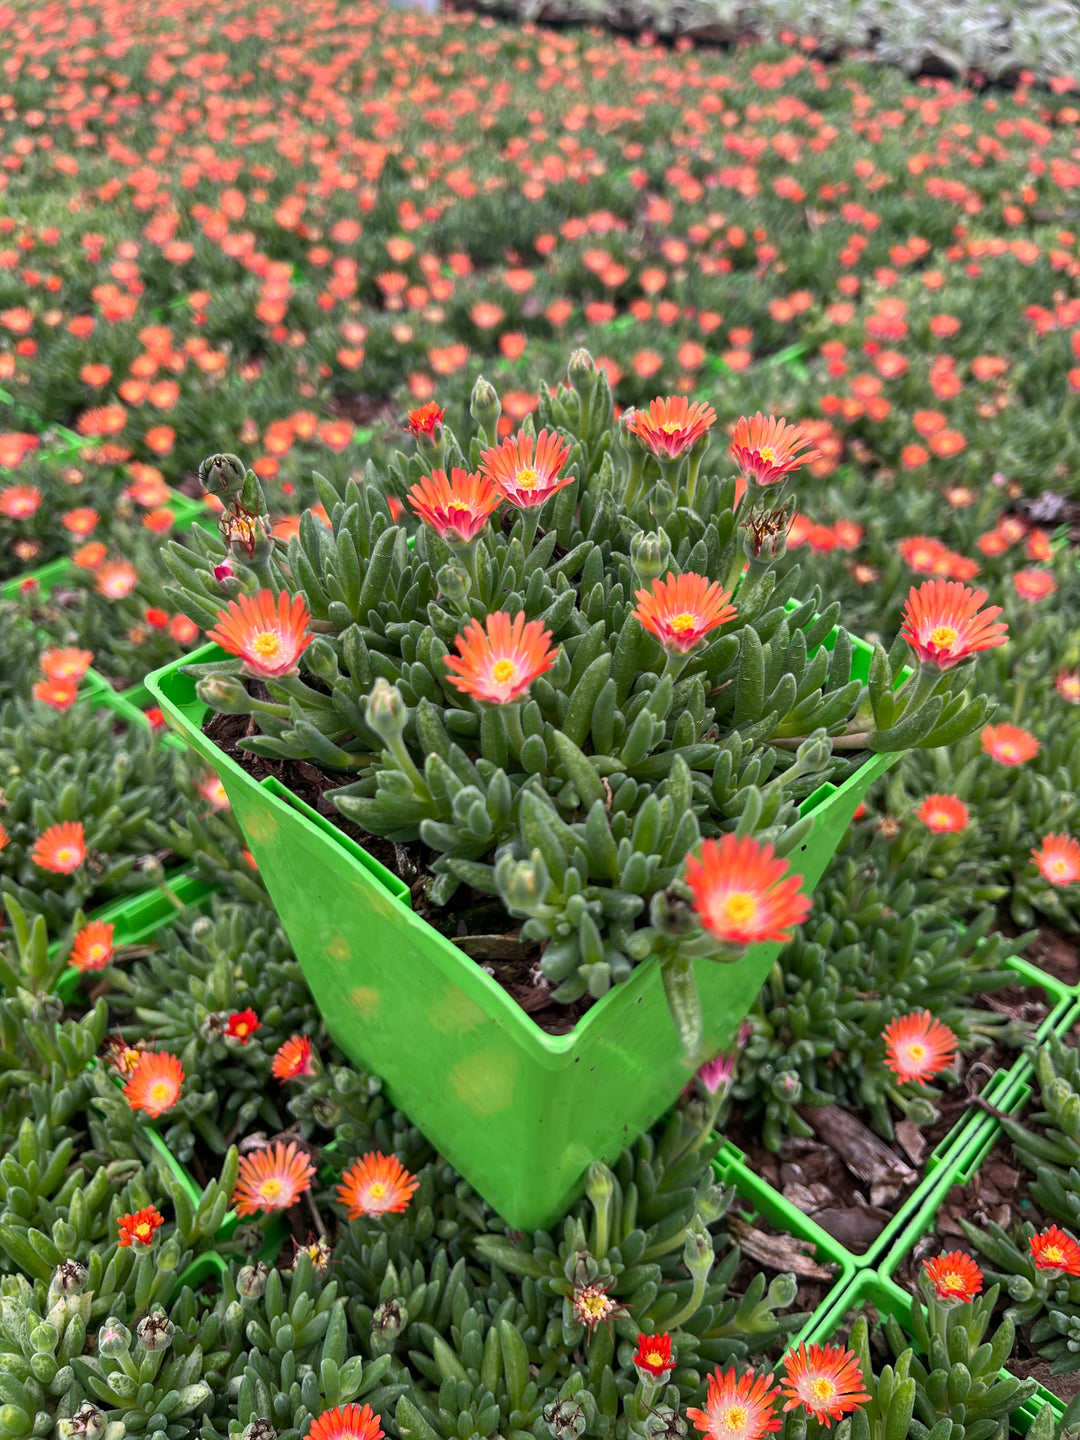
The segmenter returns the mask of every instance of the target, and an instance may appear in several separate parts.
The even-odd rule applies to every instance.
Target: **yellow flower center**
[[[382,1200],[386,1198],[387,1194],[387,1185],[383,1182],[376,1181],[370,1185],[368,1192],[369,1198],[375,1200]]]
[[[1055,876],[1066,876],[1069,872],[1069,866],[1067,861],[1062,857],[1055,857],[1048,862],[1047,867],[1048,872]]]
[[[611,1306],[611,1302],[605,1294],[582,1296],[580,1303],[581,1307],[588,1315],[598,1318],[603,1318]]]
[[[926,1056],[926,1047],[920,1042],[916,1041],[909,1044],[908,1049],[908,1059],[918,1062],[922,1061]]]
[[[151,1225],[147,1222],[140,1222],[134,1229],[134,1237],[147,1244],[152,1238],[153,1231]]]
[[[758,457],[760,461],[766,464],[771,465],[775,464],[777,459],[775,451],[770,447],[764,447],[758,451]]]
[[[1007,760],[1014,760],[1017,756],[1017,747],[1011,742],[999,743],[998,751],[1001,758]]]
[[[107,947],[103,944],[99,942],[89,947],[88,954],[88,959],[92,962],[97,962],[105,958],[107,954]]]
[[[724,919],[728,922],[735,925],[743,925],[752,921],[757,913],[758,903],[753,895],[743,892],[735,892],[725,899],[722,909]]]
[[[251,649],[260,656],[267,658],[275,657],[281,647],[281,640],[279,636],[270,632],[261,632],[252,639]]]
[[[685,612],[671,618],[670,624],[671,628],[678,632],[685,632],[695,627],[698,622],[697,615]]]
[[[941,1278],[940,1285],[943,1290],[949,1291],[953,1291],[962,1293],[966,1291],[966,1287],[963,1277],[957,1272],[947,1272]]]
[[[505,684],[513,680],[517,672],[517,667],[510,659],[502,659],[494,663],[491,675],[497,684]]]
[[[663,1355],[660,1351],[655,1350],[646,1352],[645,1357],[648,1363],[653,1366],[658,1367],[667,1363]]]
[[[75,864],[77,852],[73,849],[68,847],[63,847],[57,850],[55,860],[58,865],[65,866]]]
[[[742,1431],[747,1424],[749,1417],[746,1407],[739,1404],[734,1404],[721,1411],[718,1417],[718,1427],[733,1432]]]
[[[659,428],[666,434],[671,435],[679,432],[684,428],[682,422],[669,420],[661,424]]]
[[[1042,1259],[1049,1264],[1060,1264],[1064,1263],[1065,1258],[1063,1250],[1058,1246],[1048,1246],[1042,1250]]]
[[[539,482],[535,468],[527,467],[516,472],[516,483],[521,488],[530,490],[536,487]]]
[[[936,810],[931,812],[929,817],[931,825],[947,828],[952,823],[951,818],[947,812],[943,810]]]
[[[164,1080],[159,1080],[151,1085],[149,1092],[149,1098],[155,1103],[160,1103],[167,1102],[171,1099],[172,1091],[169,1082]]]
[[[260,1198],[267,1201],[273,1201],[279,1197],[283,1189],[283,1183],[280,1178],[274,1177],[262,1182],[259,1191]]]
[[[826,1402],[831,1401],[836,1393],[836,1387],[833,1381],[823,1376],[819,1376],[812,1379],[809,1386],[810,1393],[816,1401]]]
[[[472,508],[468,503],[458,499],[453,499],[447,504],[447,512],[470,514]]]
[[[958,637],[958,631],[951,626],[943,624],[934,628],[930,633],[929,640],[935,647],[942,649],[950,648]]]

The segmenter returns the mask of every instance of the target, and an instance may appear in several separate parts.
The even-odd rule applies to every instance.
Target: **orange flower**
[[[72,679],[45,679],[34,683],[32,690],[34,697],[61,713],[69,709],[77,699],[79,681]]]
[[[1071,704],[1080,704],[1080,670],[1070,672],[1066,671],[1059,672],[1055,678],[1055,688],[1061,697]]]
[[[1007,625],[1003,622],[993,623],[1001,612],[1000,607],[992,607],[980,612],[980,607],[987,598],[985,591],[972,591],[959,582],[938,579],[926,582],[916,590],[913,586],[906,602],[901,632],[922,664],[935,666],[942,670],[951,669],[979,651],[1004,644],[1007,638]]]
[[[78,681],[84,677],[93,659],[93,652],[73,648],[48,648],[41,653],[39,664],[43,675],[52,680],[61,680],[70,679]]]
[[[954,1062],[957,1051],[957,1038],[949,1028],[932,1016],[928,1009],[907,1014],[892,1022],[882,1034],[885,1045],[885,1065],[903,1083],[910,1081],[923,1083],[938,1072],[948,1069]]]
[[[638,1348],[633,1357],[633,1364],[655,1379],[661,1379],[666,1372],[675,1368],[676,1362],[671,1359],[672,1343],[671,1337],[668,1333],[652,1336],[638,1333]]]
[[[241,1045],[246,1045],[249,1040],[261,1026],[256,1012],[250,1008],[229,1015],[225,1031],[226,1036],[238,1039]]]
[[[82,536],[90,534],[96,526],[99,520],[99,515],[93,508],[83,507],[66,512],[62,517],[62,524],[72,534]]]
[[[781,1394],[780,1386],[772,1386],[773,1375],[755,1376],[751,1370],[740,1376],[732,1365],[725,1372],[716,1367],[708,1379],[705,1411],[688,1406],[686,1414],[698,1431],[714,1440],[762,1440],[762,1436],[782,1429],[782,1421],[775,1411],[775,1403]]]
[[[1003,765],[1013,766],[1021,764],[1035,757],[1040,751],[1040,743],[1036,737],[1020,727],[1005,723],[995,726],[988,724],[981,733],[982,750]]]
[[[184,1076],[182,1064],[176,1056],[166,1052],[157,1053],[148,1051],[142,1054],[123,1089],[124,1096],[133,1111],[143,1110],[152,1118],[157,1118],[171,1108],[179,1098]]]
[[[1080,842],[1066,835],[1047,834],[1039,850],[1032,850],[1031,856],[1044,879],[1054,886],[1065,886],[1080,880]]]
[[[293,1140],[287,1144],[280,1141],[240,1158],[238,1178],[231,1202],[240,1216],[247,1216],[257,1212],[288,1209],[304,1193],[310,1189],[316,1170],[307,1156]]]
[[[165,1219],[157,1210],[155,1206],[151,1205],[137,1212],[119,1216],[117,1221],[119,1232],[118,1246],[122,1248],[137,1243],[144,1246],[151,1246],[156,1229],[163,1225]]]
[[[424,522],[431,526],[448,545],[469,545],[485,527],[490,516],[503,501],[503,493],[485,476],[454,467],[449,482],[444,469],[435,469],[430,477],[425,476],[409,490],[407,497],[411,506]]]
[[[685,880],[693,893],[693,904],[704,928],[722,942],[740,946],[766,941],[788,941],[791,937],[791,928],[804,920],[811,910],[810,898],[800,892],[801,876],[788,874],[788,861],[775,857],[771,844],[760,845],[752,836],[738,837],[728,833],[718,841],[710,837],[703,842],[700,857],[687,856]]]
[[[98,570],[105,558],[107,545],[99,541],[92,541],[78,548],[71,556],[73,564],[80,568],[92,570]]]
[[[283,1082],[287,1080],[314,1075],[315,1071],[312,1061],[312,1044],[310,1038],[298,1034],[291,1037],[281,1045],[273,1057],[270,1073],[277,1079]]]
[[[752,419],[741,417],[736,423],[730,449],[731,457],[748,483],[765,486],[785,481],[786,476],[804,464],[819,459],[819,451],[804,448],[810,444],[801,429],[775,417],[765,419],[759,411]]]
[[[85,925],[75,938],[71,952],[69,962],[72,967],[81,972],[102,970],[106,967],[114,953],[114,924],[101,921],[91,921]]]
[[[864,1382],[860,1363],[854,1352],[838,1347],[803,1344],[785,1357],[784,1411],[794,1410],[800,1405],[828,1430],[833,1419],[841,1420],[845,1414],[855,1411],[872,1397],[862,1389]]]
[[[18,519],[27,518],[35,513],[41,504],[42,497],[40,492],[36,487],[24,485],[15,485],[0,492],[0,514],[10,519]]]
[[[1012,576],[1014,586],[1020,598],[1032,602],[1037,602],[1056,592],[1057,588],[1053,575],[1046,571],[1030,568],[1017,571]]]
[[[651,402],[648,411],[635,410],[628,423],[628,430],[637,436],[649,451],[660,460],[673,460],[682,456],[703,438],[715,423],[716,415],[711,405],[689,401],[687,397],[657,397]]]
[[[969,1302],[977,1296],[982,1286],[983,1274],[971,1257],[962,1251],[954,1251],[924,1262],[924,1272],[926,1279],[933,1285],[940,1299]]]
[[[679,654],[686,654],[701,642],[709,632],[736,617],[736,607],[730,603],[730,592],[722,591],[718,582],[709,583],[705,577],[691,571],[677,576],[670,571],[666,580],[653,579],[651,591],[642,589],[634,594],[638,603],[634,613],[640,624],[657,638],[665,650]]]
[[[385,1156],[377,1152],[370,1152],[355,1162],[346,1170],[338,1187],[338,1199],[347,1209],[348,1219],[355,1219],[362,1215],[373,1215],[387,1213],[404,1213],[419,1183],[401,1164],[396,1156]]]
[[[132,593],[138,581],[138,571],[130,562],[121,559],[105,563],[98,568],[95,583],[98,591],[110,599],[117,600],[125,598]]]
[[[934,833],[949,833],[963,831],[969,823],[969,812],[967,806],[956,796],[935,793],[927,796],[918,809],[914,812],[915,818],[921,821]]]
[[[409,412],[405,429],[415,436],[433,437],[435,431],[435,427],[442,424],[445,413],[445,409],[432,400]]]
[[[270,590],[261,589],[254,596],[243,594],[217,613],[217,627],[207,632],[207,637],[229,653],[242,657],[247,674],[276,678],[296,671],[298,658],[314,639],[305,631],[310,617],[303,596],[290,597],[286,591],[281,591],[276,600]]]
[[[550,647],[551,635],[540,620],[526,621],[523,612],[512,619],[505,611],[488,614],[483,628],[477,619],[470,620],[463,634],[455,638],[458,655],[445,658],[446,669],[456,672],[447,678],[458,690],[488,703],[504,705],[515,703],[525,695],[533,680],[553,667],[558,650]]]
[[[307,1440],[382,1440],[384,1433],[377,1418],[367,1403],[362,1407],[355,1402],[326,1411],[313,1421],[308,1432]]]
[[[1029,1237],[1029,1246],[1036,1269],[1053,1270],[1070,1276],[1080,1276],[1080,1246],[1075,1239],[1055,1225],[1047,1230]]]
[[[36,841],[31,852],[31,861],[41,868],[55,874],[70,874],[80,867],[86,856],[84,829],[81,822],[65,822],[49,826]]]
[[[949,553],[940,541],[932,537],[914,536],[905,538],[897,542],[897,550],[909,568],[915,572],[930,575],[935,574],[943,556]]]
[[[574,481],[574,476],[561,476],[560,472],[569,455],[569,446],[554,433],[543,429],[535,439],[535,456],[533,438],[523,431],[505,441],[501,446],[484,451],[480,458],[480,470],[485,477],[496,486],[510,503],[520,508],[540,507],[553,495]]]

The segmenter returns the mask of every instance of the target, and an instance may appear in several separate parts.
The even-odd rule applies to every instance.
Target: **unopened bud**
[[[668,569],[670,560],[670,543],[664,534],[656,532],[639,532],[630,542],[630,555],[633,568],[642,587],[647,588]]]
[[[727,1213],[734,1199],[734,1190],[710,1184],[699,1195],[696,1202],[695,1213],[704,1225],[713,1224]]]
[[[823,728],[808,737],[797,749],[795,766],[787,774],[788,778],[792,778],[794,774],[809,775],[823,770],[828,763],[832,753],[832,742]]]
[[[493,386],[482,376],[477,378],[472,391],[470,403],[470,413],[475,422],[482,427],[488,437],[495,439],[498,423],[501,413],[501,402]]]
[[[98,1333],[98,1349],[101,1356],[108,1358],[114,1358],[128,1351],[131,1343],[131,1334],[127,1327],[115,1319],[109,1319]]]
[[[589,1166],[586,1172],[585,1187],[586,1193],[589,1199],[594,1205],[599,1206],[606,1203],[612,1195],[614,1190],[614,1177],[608,1166],[595,1160]]]
[[[659,480],[654,485],[649,496],[649,504],[651,513],[655,521],[662,527],[675,512],[676,505],[675,494],[669,485],[663,480]]]
[[[337,656],[331,643],[324,636],[318,636],[309,646],[304,656],[306,668],[328,684],[333,684],[340,676]]]
[[[510,869],[501,884],[503,900],[512,913],[518,912],[528,914],[543,904],[548,890],[547,878],[539,873],[536,865],[531,860],[518,862]]]
[[[237,1275],[236,1286],[237,1292],[243,1299],[254,1300],[261,1298],[265,1291],[270,1268],[263,1261],[257,1260],[250,1265],[242,1267]]]
[[[906,1102],[904,1107],[907,1118],[914,1124],[918,1126],[924,1126],[934,1124],[939,1117],[938,1111],[931,1102],[924,1097],[914,1097]]]
[[[229,453],[218,453],[205,458],[199,467],[198,476],[200,484],[206,493],[223,497],[232,497],[240,494],[246,477],[246,468],[236,455]]]
[[[1021,1275],[1015,1275],[1008,1278],[1007,1288],[1010,1298],[1017,1302],[1022,1304],[1031,1300],[1036,1292],[1031,1280]]]
[[[150,856],[143,859],[140,866],[140,873],[147,885],[151,886],[160,884],[164,881],[165,875],[164,869],[160,861],[155,857]]]
[[[213,567],[213,573],[215,580],[222,585],[225,581],[234,577],[234,572],[232,567],[227,558],[226,560]]]
[[[376,678],[374,685],[367,699],[365,711],[365,721],[369,728],[381,738],[388,742],[396,740],[404,729],[408,716],[408,710],[398,688],[381,676]]]
[[[795,1105],[800,1103],[803,1093],[803,1086],[800,1078],[794,1071],[786,1070],[778,1072],[772,1081],[770,1088],[773,1098],[783,1103]]]
[[[786,1309],[794,1304],[797,1296],[798,1284],[796,1276],[790,1273],[783,1273],[773,1277],[768,1289],[767,1302],[769,1309]]]
[[[679,937],[692,934],[701,929],[701,922],[696,912],[683,896],[673,887],[654,893],[650,905],[650,921],[654,928],[669,937]]]
[[[437,573],[436,578],[441,594],[456,607],[463,607],[467,602],[471,584],[469,575],[461,565],[452,562],[441,567]]]
[[[166,1349],[171,1345],[175,1332],[175,1327],[164,1312],[157,1312],[146,1316],[137,1325],[135,1335],[137,1344],[145,1351],[160,1351]]]
[[[578,348],[571,353],[566,376],[574,390],[580,394],[585,391],[591,398],[599,378],[599,372],[591,353],[583,348]]]
[[[224,714],[244,714],[251,713],[251,699],[239,678],[228,675],[211,675],[198,680],[196,684],[196,695],[199,700],[217,713]]]
[[[190,930],[191,939],[200,944],[204,945],[208,944],[215,931],[214,922],[207,916],[200,916],[192,924]]]

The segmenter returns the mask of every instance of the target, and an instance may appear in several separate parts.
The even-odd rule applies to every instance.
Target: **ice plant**
[[[70,678],[63,679],[43,679],[33,684],[32,691],[35,698],[61,713],[71,709],[78,697],[78,681]]]
[[[768,487],[784,482],[792,472],[817,458],[817,453],[806,438],[801,428],[776,417],[765,418],[759,411],[753,418],[741,417],[735,425],[730,448],[731,457],[749,486]]]
[[[149,1247],[153,1241],[155,1231],[164,1224],[164,1218],[152,1204],[136,1212],[119,1216],[117,1221],[119,1233],[118,1245],[122,1248],[137,1244]]]
[[[1019,765],[1035,757],[1040,751],[1040,741],[1028,731],[1010,724],[1004,723],[985,727],[981,734],[982,750],[1001,764],[1011,766]]]
[[[637,1349],[631,1361],[636,1367],[656,1379],[662,1378],[664,1374],[675,1368],[677,1362],[672,1359],[672,1339],[668,1333],[652,1336],[639,1333]]]
[[[626,1307],[612,1298],[608,1292],[615,1282],[613,1277],[602,1281],[596,1281],[574,1287],[569,1298],[573,1320],[584,1328],[589,1336],[602,1324],[609,1325],[616,1318],[626,1313]]]
[[[936,793],[927,796],[914,812],[915,818],[919,820],[935,833],[952,833],[964,830],[969,824],[969,808],[956,796]]]
[[[253,596],[244,594],[217,613],[217,626],[208,632],[208,638],[232,655],[241,656],[247,673],[255,676],[279,678],[294,673],[299,658],[315,638],[306,631],[311,616],[301,595],[290,596],[284,589],[275,598],[270,590],[260,590]]]
[[[1066,835],[1047,834],[1038,850],[1031,851],[1031,856],[1043,878],[1054,886],[1067,886],[1080,880],[1080,841]]]
[[[94,658],[91,651],[70,647],[65,648],[49,648],[41,652],[40,661],[40,670],[47,679],[59,681],[64,680],[80,681],[84,677]]]
[[[264,1211],[287,1210],[308,1190],[315,1175],[315,1168],[306,1154],[295,1141],[286,1142],[280,1140],[239,1158],[238,1177],[232,1198],[232,1205],[242,1217]]]
[[[179,1098],[184,1078],[184,1070],[178,1057],[166,1052],[147,1052],[140,1056],[123,1090],[124,1096],[132,1110],[143,1111],[152,1119],[157,1118],[173,1107]]]
[[[654,579],[650,590],[642,589],[635,592],[637,604],[634,613],[641,625],[658,639],[663,648],[671,654],[685,656],[702,642],[710,632],[734,619],[737,613],[729,592],[722,591],[718,582],[710,582],[703,576],[690,572],[677,575],[670,571],[666,579]]]
[[[948,1069],[955,1061],[958,1043],[957,1038],[949,1028],[932,1016],[928,1009],[907,1014],[893,1021],[883,1032],[885,1047],[885,1065],[901,1083],[912,1081],[922,1084],[941,1071]]]
[[[262,1025],[254,1009],[248,1008],[229,1015],[225,1031],[226,1036],[237,1039],[241,1045],[245,1045]]]
[[[315,1071],[312,1061],[312,1044],[308,1036],[294,1035],[282,1044],[274,1055],[271,1067],[271,1074],[281,1082],[313,1075]]]
[[[48,827],[36,840],[31,852],[31,861],[40,868],[55,874],[71,874],[83,864],[87,854],[82,822],[63,822]]]
[[[785,1376],[782,1388],[785,1398],[784,1411],[796,1410],[800,1405],[828,1430],[832,1420],[841,1420],[844,1415],[855,1411],[872,1397],[863,1389],[864,1378],[859,1360],[853,1352],[840,1347],[811,1344],[809,1350],[804,1343],[784,1357]]]
[[[1029,1247],[1036,1269],[1055,1271],[1064,1275],[1080,1276],[1080,1244],[1070,1235],[1054,1224],[1043,1232],[1032,1234],[1029,1238]]]
[[[635,409],[627,427],[658,460],[673,461],[683,456],[706,435],[716,421],[716,413],[711,405],[698,402],[690,402],[687,397],[658,397],[651,402],[647,410]]]
[[[83,926],[75,938],[69,959],[70,966],[82,972],[103,970],[114,955],[114,924],[102,921],[92,921]]]
[[[445,418],[445,409],[432,400],[408,412],[405,429],[415,437],[420,438],[433,439]]]
[[[569,446],[554,432],[543,429],[535,439],[525,431],[520,431],[498,447],[485,450],[480,457],[480,471],[512,505],[525,510],[536,510],[560,490],[573,483],[575,476],[561,474],[569,456]]]
[[[490,517],[502,502],[505,496],[491,481],[479,472],[473,473],[454,467],[449,481],[444,470],[435,469],[410,489],[407,498],[414,511],[451,547],[469,546],[484,528]]]
[[[689,855],[686,864],[686,882],[693,894],[693,905],[704,928],[723,944],[737,946],[790,939],[792,929],[806,918],[811,908],[810,898],[801,892],[801,876],[788,874],[788,861],[774,856],[772,845],[762,845],[751,836],[737,837],[727,833],[718,840],[705,839],[699,856]]]
[[[345,1171],[337,1191],[339,1201],[346,1206],[348,1219],[356,1219],[363,1215],[378,1215],[386,1213],[404,1213],[419,1183],[401,1164],[395,1155],[387,1156],[377,1152],[368,1152]]]
[[[368,1404],[348,1403],[325,1411],[313,1421],[307,1433],[307,1440],[383,1440],[384,1433],[379,1420]]]
[[[782,1420],[774,1408],[781,1395],[781,1388],[773,1384],[773,1374],[760,1376],[749,1370],[740,1375],[733,1365],[725,1371],[716,1368],[708,1378],[705,1410],[688,1407],[686,1413],[699,1432],[713,1440],[761,1440],[764,1435],[782,1430]]]
[[[554,666],[557,650],[550,645],[552,635],[539,620],[527,620],[522,612],[513,617],[501,610],[488,615],[483,626],[475,619],[466,626],[464,634],[454,638],[458,655],[445,657],[449,683],[460,691],[490,704],[503,706],[516,703],[527,693],[532,682]]]
[[[948,1301],[970,1302],[981,1291],[983,1274],[971,1256],[961,1251],[952,1251],[924,1262],[924,1278],[939,1298]]]
[[[1000,607],[981,608],[987,597],[984,591],[973,591],[957,581],[931,580],[910,591],[905,607],[901,633],[916,655],[922,665],[944,671],[953,668],[980,651],[1004,644],[1007,638],[1007,624],[995,620],[1001,612]]]

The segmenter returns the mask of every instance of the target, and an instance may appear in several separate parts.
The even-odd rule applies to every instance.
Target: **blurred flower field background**
[[[1058,1029],[1066,1044],[1037,1071],[1054,1136],[1015,1153],[1057,1167],[1029,1212],[986,1212],[1011,1234],[990,1257],[1016,1279],[986,1307],[923,1280],[930,1315],[960,1298],[970,1359],[1008,1302],[1025,1305],[1016,1373],[1031,1382],[963,1420],[924,1377],[911,1381],[923,1429],[871,1429],[873,1436],[927,1435],[942,1416],[984,1440],[1043,1383],[1057,1407],[1013,1425],[1052,1440],[1073,1390],[1080,1317],[1080,1254],[1044,1238],[1051,1223],[1080,1238],[1080,1101],[1066,1109],[1080,976],[1080,97],[1070,36],[1017,9],[1013,49],[992,42],[938,65],[862,20],[844,35],[834,14],[775,14],[771,39],[731,45],[359,3],[103,5],[0,3],[0,1150],[0,1438],[236,1435],[251,1440],[405,1440],[685,1435],[687,1405],[729,1440],[773,1431],[767,1370],[786,1383],[785,1436],[815,1435],[829,1414],[799,1398],[806,1365],[846,1392],[832,1420],[857,1410],[858,1384],[839,1357],[784,1348],[872,1262],[952,1125],[1020,1114],[1017,1087],[980,1092]],[[518,1237],[331,1043],[217,778],[169,734],[141,682],[205,637],[171,602],[161,545],[217,518],[196,477],[204,456],[232,451],[260,477],[280,539],[325,495],[413,446],[408,414],[433,403],[463,437],[478,376],[495,386],[500,439],[515,435],[582,345],[606,373],[619,415],[668,395],[711,404],[719,469],[737,418],[761,411],[797,423],[816,455],[800,472],[786,558],[863,639],[893,644],[912,585],[957,580],[1001,609],[1010,639],[980,659],[979,681],[999,707],[985,728],[953,747],[911,753],[874,787],[729,1054],[656,1134],[603,1175],[553,1236]],[[837,1110],[894,1151],[912,1178],[833,1203],[830,1177],[805,1167]],[[895,1320],[886,1345],[843,1331],[868,1386],[903,1341]],[[807,1220],[794,1240],[761,1197],[758,1180]],[[924,1083],[897,1056],[914,1042],[934,1052]],[[716,1184],[712,1121],[730,1141]],[[638,1341],[664,1333],[676,1348],[652,1357]],[[955,1224],[941,1244],[976,1253]],[[844,1256],[816,1275],[829,1242]]]

